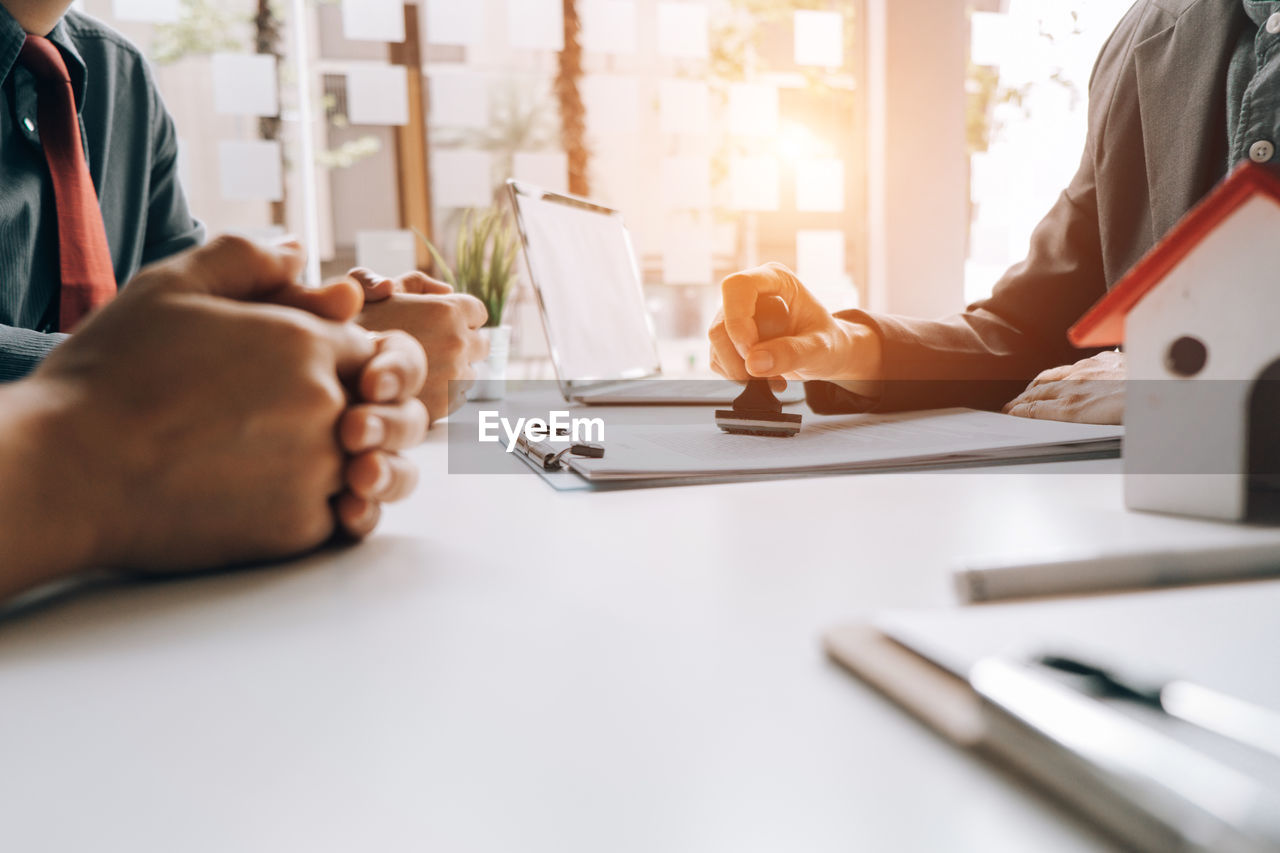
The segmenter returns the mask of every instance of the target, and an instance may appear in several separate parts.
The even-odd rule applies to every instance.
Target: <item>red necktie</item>
[[[29,34],[20,53],[20,62],[34,74],[38,81],[38,106],[39,134],[53,184],[58,226],[61,281],[60,302],[60,329],[68,332],[92,309],[109,301],[117,290],[111,257],[100,207],[84,155],[74,95],[68,70],[56,46],[45,38]]]

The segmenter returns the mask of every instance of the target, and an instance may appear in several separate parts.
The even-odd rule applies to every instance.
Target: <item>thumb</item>
[[[336,372],[343,385],[350,390],[356,389],[363,369],[377,352],[377,344],[373,336],[362,328],[352,323],[323,322],[325,336],[331,344]]]
[[[395,289],[393,280],[379,275],[364,267],[355,267],[348,272],[348,276],[362,288],[365,302],[380,302],[390,297],[394,293]]]
[[[812,371],[825,352],[826,346],[818,335],[802,335],[777,338],[759,343],[750,350],[745,361],[748,373],[757,377],[769,377],[808,371]]]
[[[339,322],[343,322],[354,319],[363,307],[365,299],[360,287],[349,279],[341,279],[319,288],[310,288],[299,285],[291,285],[266,297],[266,301],[303,310],[322,318]]]
[[[303,289],[295,282],[304,265],[304,253],[296,243],[285,243],[267,247],[235,235],[221,235],[205,246],[180,257],[177,265],[182,273],[174,289],[188,292],[201,293],[244,301],[263,301],[291,288]]]
[[[419,271],[414,271],[401,276],[398,281],[403,290],[408,293],[424,295],[446,295],[454,292],[454,288],[446,282],[435,279]]]

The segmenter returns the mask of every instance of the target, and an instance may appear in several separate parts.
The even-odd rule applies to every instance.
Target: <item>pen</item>
[[[1095,693],[1136,702],[1161,711],[1167,715],[1266,753],[1280,760],[1280,714],[1202,685],[1180,679],[1162,680],[1138,677],[1070,656],[1046,654],[1034,659],[1040,665],[1079,676],[1087,681]]]
[[[1059,557],[1036,562],[1016,563],[977,563],[953,572],[956,593],[961,602],[970,603],[1027,597],[1077,594],[1124,589],[1149,588],[1280,575],[1280,541],[1257,544],[1197,548],[1193,549],[1116,552]]]

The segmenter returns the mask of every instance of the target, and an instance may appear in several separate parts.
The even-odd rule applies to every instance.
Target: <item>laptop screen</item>
[[[530,274],[541,301],[544,326],[559,379],[566,382],[585,382],[646,377],[658,373],[659,360],[631,242],[619,212],[514,182],[510,183]]]

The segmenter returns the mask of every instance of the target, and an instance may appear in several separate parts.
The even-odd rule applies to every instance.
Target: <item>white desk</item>
[[[1026,554],[1088,540],[1124,544],[1222,541],[1254,534],[1225,526],[1125,513],[1117,461],[953,473],[876,475],[610,493],[556,493],[534,476],[447,475],[443,429],[415,453],[425,473],[417,496],[388,512],[379,533],[363,546],[276,568],[97,594],[0,626],[0,848],[16,851],[613,851],[1086,850],[1107,842],[1008,776],[952,748],[823,658],[821,630],[879,607],[951,604],[946,570],[960,555]]]

